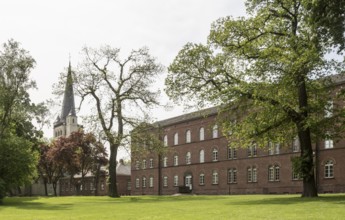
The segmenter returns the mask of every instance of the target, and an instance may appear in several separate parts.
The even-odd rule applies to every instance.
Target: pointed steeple
[[[60,115],[61,120],[65,121],[67,116],[69,115],[76,116],[75,107],[74,97],[73,86],[73,82],[71,66],[71,62],[69,60],[69,64],[67,77],[65,89],[63,102],[62,106],[61,117]]]

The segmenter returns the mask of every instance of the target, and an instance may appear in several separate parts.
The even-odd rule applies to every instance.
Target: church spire
[[[66,82],[64,95],[62,107],[61,116],[60,115],[61,120],[65,121],[66,117],[69,115],[76,116],[75,107],[74,97],[73,86],[73,82],[71,66],[71,62],[69,59],[69,65],[68,69],[67,78]]]

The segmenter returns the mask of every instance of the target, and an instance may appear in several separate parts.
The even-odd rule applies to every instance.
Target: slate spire
[[[64,121],[65,121],[67,116],[69,115],[76,116],[75,107],[74,97],[73,86],[73,82],[71,66],[71,62],[69,60],[69,64],[65,89],[63,101],[61,114],[60,119]]]

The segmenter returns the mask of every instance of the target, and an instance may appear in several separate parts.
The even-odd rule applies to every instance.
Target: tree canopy
[[[0,153],[0,199],[8,191],[31,181],[36,174],[36,167],[38,156],[37,148],[43,133],[33,125],[33,119],[40,123],[43,122],[48,111],[44,104],[35,104],[31,102],[28,92],[29,89],[35,88],[35,82],[30,79],[30,72],[34,67],[35,61],[28,52],[20,47],[19,43],[13,40],[10,40],[3,44],[0,53]]]
[[[83,102],[89,102],[93,108],[89,115],[90,123],[95,124],[100,128],[100,133],[104,139],[109,143],[110,150],[109,173],[109,196],[114,197],[118,197],[116,182],[116,160],[118,148],[128,142],[129,134],[129,130],[145,120],[148,115],[146,109],[158,104],[158,99],[159,91],[155,91],[151,89],[151,85],[155,83],[155,79],[162,70],[161,66],[150,54],[148,48],[142,48],[131,51],[129,55],[124,59],[120,57],[120,49],[105,46],[98,49],[90,48],[84,48],[83,53],[85,59],[76,73],[75,82],[76,88]]]
[[[169,68],[169,73],[166,80],[166,90],[169,96],[177,101],[192,100],[201,105],[206,104],[212,104],[221,105],[228,116],[228,120],[224,120],[223,127],[232,142],[238,141],[243,147],[255,142],[264,147],[269,141],[286,142],[298,136],[301,146],[301,174],[304,186],[302,196],[317,196],[313,170],[312,139],[313,135],[319,137],[340,134],[342,130],[343,112],[338,112],[325,120],[324,115],[325,111],[330,109],[329,99],[331,95],[336,99],[343,100],[341,93],[337,96],[332,95],[332,82],[335,77],[326,77],[344,70],[344,63],[329,59],[326,55],[335,50],[339,53],[343,52],[344,36],[343,28],[337,29],[334,25],[345,24],[344,11],[339,11],[337,6],[344,10],[345,5],[330,1],[333,5],[325,4],[326,0],[313,1],[295,0],[248,0],[246,3],[248,16],[236,18],[228,17],[218,19],[212,25],[207,45],[187,43],[178,54]],[[316,12],[320,10],[326,10],[325,18]],[[330,128],[329,124],[333,124],[332,132],[324,132]],[[328,22],[332,19],[336,19],[336,23]]]
[[[46,184],[48,183],[53,185],[55,197],[57,194],[56,190],[58,181],[63,177],[69,175],[71,183],[75,188],[76,192],[79,194],[80,186],[84,184],[84,178],[88,173],[92,173],[97,177],[101,166],[105,166],[108,162],[106,150],[102,143],[97,140],[94,134],[90,133],[84,133],[83,131],[72,132],[69,137],[60,137],[54,140],[50,143],[40,144],[40,161],[38,167],[41,176]],[[74,176],[78,174],[81,174],[81,179],[76,180]],[[95,186],[97,186],[97,182],[95,182]]]

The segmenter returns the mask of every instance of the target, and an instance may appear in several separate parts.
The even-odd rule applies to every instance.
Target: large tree
[[[303,197],[317,197],[317,190],[314,177],[312,141],[313,135],[323,138],[329,138],[339,133],[341,128],[342,114],[338,113],[326,118],[322,117],[325,111],[330,110],[331,105],[328,101],[331,94],[332,77],[325,77],[339,72],[342,63],[334,60],[327,59],[327,54],[335,48],[340,53],[344,48],[344,5],[332,0],[307,1],[301,0],[248,0],[246,3],[248,16],[236,18],[229,17],[221,18],[212,24],[211,31],[206,45],[188,43],[178,54],[169,68],[169,73],[166,81],[167,93],[178,101],[186,97],[189,103],[192,98],[201,104],[209,103],[221,105],[229,118],[223,122],[224,129],[232,142],[238,142],[246,146],[254,141],[262,146],[271,141],[284,142],[298,136],[301,147],[301,154],[297,164],[303,178]],[[334,25],[341,25],[341,29],[336,29]],[[337,120],[332,127],[328,126]],[[326,2],[334,3],[329,6]],[[316,12],[323,11],[322,15]],[[343,98],[338,96],[334,98]]]
[[[93,104],[94,108],[93,115],[89,115],[92,120],[100,125],[103,136],[108,143],[110,148],[109,175],[109,196],[114,197],[120,197],[117,191],[116,176],[116,162],[117,152],[120,146],[124,144],[128,139],[130,129],[146,118],[145,108],[157,104],[157,98],[159,91],[153,91],[149,88],[155,83],[155,79],[162,70],[162,68],[150,54],[148,48],[143,48],[130,52],[129,56],[124,59],[120,58],[120,50],[106,46],[99,49],[83,48],[85,59],[75,77],[77,90],[82,98],[82,101],[87,100]]]
[[[47,110],[43,104],[36,105],[31,102],[28,92],[29,89],[35,88],[35,82],[30,79],[30,73],[34,66],[35,62],[29,53],[20,47],[19,43],[13,40],[9,40],[8,42],[3,44],[0,53],[0,153],[0,200],[6,191],[13,189],[31,181],[36,171],[36,166],[38,155],[36,150],[38,146],[42,134],[32,123],[34,119],[42,118],[46,114]]]

